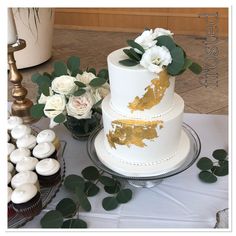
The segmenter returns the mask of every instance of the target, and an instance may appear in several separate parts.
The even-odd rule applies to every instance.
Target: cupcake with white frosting
[[[38,133],[37,137],[36,138],[37,143],[51,142],[55,147],[58,151],[60,147],[60,142],[56,135],[54,131],[50,129],[45,129]]]
[[[31,217],[36,215],[39,214],[42,208],[42,202],[40,193],[37,189],[35,185],[30,183],[26,183],[28,184],[24,184],[17,188],[13,190],[11,197],[11,202],[12,200],[14,210],[18,213],[25,217]]]
[[[10,155],[16,148],[16,146],[15,145],[11,143],[7,143],[7,147],[8,157],[8,160]]]
[[[8,187],[8,217],[13,217],[16,213],[14,209],[13,210],[13,205],[11,200],[11,196],[13,191],[12,188]]]
[[[15,140],[22,138],[26,135],[32,134],[31,133],[31,129],[28,125],[20,124],[22,125],[18,125],[11,130],[11,135],[14,141]]]
[[[15,173],[15,170],[14,165],[10,162],[8,162],[8,172],[11,173],[12,177]]]
[[[17,188],[24,184],[29,183],[34,184],[37,188],[39,192],[40,190],[40,188],[37,174],[35,172],[31,171],[24,171],[20,172],[11,178],[11,185],[13,189]]]
[[[47,187],[52,186],[60,182],[61,178],[61,172],[60,163],[56,160],[51,158],[47,158],[38,162],[36,166],[36,172],[38,175],[40,185]]]
[[[23,157],[21,161],[20,159],[19,163],[18,161],[16,165],[16,170],[17,172],[28,171],[34,171],[36,166],[38,162],[37,158],[31,157]]]
[[[27,148],[31,150],[35,147],[36,143],[36,138],[35,136],[31,134],[28,134],[19,139],[17,139],[16,144],[18,148]]]
[[[52,158],[57,159],[57,152],[55,146],[50,142],[42,142],[44,143],[40,143],[34,147],[33,152],[32,152],[34,157],[38,158],[39,160],[47,158]]]
[[[30,150],[27,148],[18,148],[16,149],[11,153],[9,158],[12,163],[16,165],[17,163],[18,162],[24,158],[25,157],[29,157],[31,154]]]
[[[10,131],[18,125],[19,125],[23,124],[23,119],[17,116],[11,116],[8,118],[7,125],[7,129],[10,130]]]

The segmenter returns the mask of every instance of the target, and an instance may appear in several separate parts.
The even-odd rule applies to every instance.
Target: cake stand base
[[[93,132],[89,138],[87,145],[87,148],[89,156],[93,162],[97,167],[115,177],[128,180],[130,184],[136,187],[143,187],[148,188],[152,187],[161,183],[164,178],[170,177],[182,172],[190,167],[197,159],[199,155],[201,148],[201,143],[199,138],[197,134],[191,127],[184,123],[182,127],[182,141],[183,139],[185,144],[187,139],[188,141],[189,148],[184,148],[185,152],[179,152],[179,155],[182,161],[176,161],[180,164],[171,166],[173,167],[168,169],[170,170],[164,172],[159,170],[155,175],[154,172],[150,175],[141,176],[133,175],[129,176],[109,168],[109,166],[101,160],[97,149],[101,149],[106,150],[104,146],[104,137],[101,143],[101,132],[103,132],[102,127],[100,127]],[[182,157],[180,153],[184,154]]]

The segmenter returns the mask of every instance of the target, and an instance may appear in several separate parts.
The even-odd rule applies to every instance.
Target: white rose
[[[162,71],[163,70],[163,66],[166,66],[172,62],[171,54],[170,53],[168,49],[164,46],[160,47],[161,46],[154,46],[146,51],[143,55],[141,60],[140,63],[143,67],[147,69],[151,72],[158,73]]]
[[[134,41],[140,45],[145,49],[143,50],[146,50],[154,46],[157,42],[157,40],[155,40],[156,36],[153,32],[152,28],[151,30],[145,30],[141,35],[137,37]],[[135,49],[136,52],[141,53],[138,49]]]
[[[75,83],[74,83],[76,80],[76,78],[69,76],[65,75],[61,75],[63,76],[57,77],[52,81],[52,90],[57,93],[67,95],[73,94],[77,89],[77,87]]]
[[[154,31],[155,37],[158,37],[164,35],[171,36],[174,34],[169,30],[168,30],[161,28],[156,28]]]
[[[95,102],[93,103],[96,103],[107,96],[110,92],[110,87],[108,83],[106,82],[105,84],[100,87],[97,88],[92,90],[92,94],[94,98]]]
[[[53,92],[50,86],[49,89],[49,96],[45,96],[42,92],[41,94],[39,100],[38,98],[38,103],[41,104],[46,104],[48,98],[53,95]]]
[[[44,110],[44,114],[49,118],[54,118],[61,113],[63,113],[65,109],[66,101],[65,97],[64,95],[56,94],[55,95],[48,97],[48,98],[45,105]]]
[[[81,74],[83,75],[78,74],[76,77],[76,81],[77,80],[85,84],[86,85],[88,85],[92,79],[93,81],[93,79],[97,77],[92,73],[90,72],[86,72],[86,71]]]
[[[85,93],[84,95],[78,96],[71,96],[66,106],[67,112],[67,114],[78,119],[82,119],[91,118],[92,113],[91,109],[93,105],[93,99],[89,93]]]

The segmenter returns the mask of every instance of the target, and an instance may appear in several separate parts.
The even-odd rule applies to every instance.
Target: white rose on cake
[[[139,36],[134,40],[135,42],[142,46],[144,50],[146,50],[154,46],[157,42],[157,40],[155,40],[157,36],[156,37],[156,33],[155,35],[152,29],[150,30],[146,30]],[[139,53],[142,53],[137,49],[135,47],[135,51]]]
[[[164,46],[160,47],[161,46],[153,46],[153,47],[147,50],[142,56],[140,63],[143,67],[147,69],[151,72],[155,73],[159,73],[163,70],[163,66],[166,66],[172,62],[171,54],[170,53],[168,49]]]
[[[66,106],[67,113],[68,115],[78,119],[84,119],[91,118],[92,113],[91,109],[94,103],[93,100],[92,95],[91,97],[90,93],[86,92],[84,95],[78,96],[71,96]]]
[[[52,128],[56,125],[58,124],[53,121],[53,120],[56,116],[65,111],[66,101],[65,96],[60,94],[55,94],[55,95],[48,97],[44,108],[44,113],[49,119],[50,117],[50,128]]]
[[[74,82],[76,81],[76,78],[66,75],[61,75],[63,76],[56,77],[52,82],[52,90],[57,93],[66,95],[70,95],[74,93],[77,89],[78,88]]]
[[[171,36],[174,34],[169,30],[168,30],[161,28],[156,28],[154,31],[155,37],[158,37],[164,35]]]
[[[86,71],[81,74],[83,75],[78,74],[76,77],[76,81],[77,80],[85,84],[86,85],[88,85],[91,81],[92,80],[97,77],[92,73],[90,72],[86,72]]]

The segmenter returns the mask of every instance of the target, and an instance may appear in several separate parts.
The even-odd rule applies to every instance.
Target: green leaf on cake
[[[80,58],[75,56],[71,56],[68,60],[67,62],[67,66],[71,73],[71,76],[76,76],[78,74],[80,65]]]
[[[119,63],[125,66],[130,66],[128,67],[134,66],[140,64],[138,63],[140,62],[129,59],[123,59],[125,60],[120,60]]]
[[[82,170],[82,172],[81,172],[84,178],[88,180],[92,180],[93,181],[98,179],[99,177],[99,172],[97,168],[93,166],[89,166]]]
[[[127,43],[130,47],[135,48],[142,52],[143,54],[145,51],[142,46],[137,43],[133,40],[127,40]]]
[[[114,197],[107,197],[103,199],[102,204],[103,208],[108,211],[112,210],[118,207],[119,204],[118,203],[117,199]]]
[[[163,36],[160,36],[156,38],[157,40],[157,41],[156,45],[159,46],[165,46],[170,52],[174,47],[175,49],[176,45],[172,38],[171,37],[166,35],[161,35]]]
[[[66,120],[66,116],[62,113],[59,114],[52,120],[57,123],[62,123]]]
[[[212,153],[212,155],[213,157],[218,160],[223,160],[228,156],[227,152],[223,149],[218,149],[216,150]]]
[[[57,204],[56,209],[57,211],[61,212],[61,213],[65,219],[66,218],[72,217],[76,214],[77,208],[75,202],[71,199],[69,198],[65,198],[63,199]]]
[[[71,219],[64,221],[62,227],[60,228],[87,228],[87,223],[84,221],[80,219]]]
[[[123,52],[132,60],[136,61],[140,61],[141,59],[141,55],[136,52],[133,48],[129,48],[131,49],[124,49]]]
[[[56,62],[55,62],[53,66],[54,68],[54,69],[53,73],[54,77],[58,77],[62,75],[68,75],[67,68],[67,67],[64,62],[58,61]]]
[[[73,175],[69,175],[65,178],[64,185],[68,190],[75,192],[76,187],[80,186],[82,189],[83,192],[84,188],[84,182],[85,182],[83,178],[80,176],[72,174]]]
[[[115,184],[115,180],[107,176],[101,176],[100,175],[99,180],[103,185],[108,186],[114,186]]]
[[[212,173],[208,171],[201,171],[199,174],[200,181],[201,180],[204,182],[209,183],[213,183],[217,181],[217,177]]]
[[[61,227],[63,223],[63,218],[62,214],[58,211],[57,210],[54,210],[47,212],[43,217],[40,222],[42,228],[61,228]]]
[[[179,47],[174,47],[170,52],[172,59],[172,63],[167,66],[167,70],[170,75],[176,75],[182,71],[185,63],[185,60],[183,50]]]
[[[200,74],[202,71],[202,67],[198,64],[194,62],[188,67],[194,74]]]
[[[83,83],[79,81],[75,81],[74,83],[79,87],[82,88],[86,87],[86,84]]]
[[[126,203],[132,199],[132,191],[129,189],[123,189],[119,191],[116,197],[116,198],[119,204],[120,203]]]
[[[84,183],[86,184],[85,185],[84,192],[85,194],[90,197],[90,196],[94,196],[99,192],[99,188],[93,183],[89,181],[88,181]]]
[[[79,89],[76,91],[75,91],[73,95],[76,96],[80,96],[86,93],[86,90],[82,88],[80,89]]]
[[[98,72],[97,77],[106,79],[107,80],[108,80],[109,74],[108,75],[108,70],[106,69],[102,69]]]
[[[76,187],[75,192],[76,195],[79,201],[80,206],[86,211],[90,211],[91,209],[91,205],[87,197],[84,192],[84,188],[83,191],[80,187]]]
[[[202,170],[209,170],[213,167],[213,163],[210,159],[206,157],[202,157],[202,159],[201,157],[197,163],[197,167]]]
[[[44,116],[44,110],[45,104],[36,104],[32,106],[30,110],[30,113],[33,118],[38,119]]]
[[[89,85],[93,87],[99,87],[106,83],[107,80],[101,77],[97,78],[94,78],[94,79],[90,81]]]

